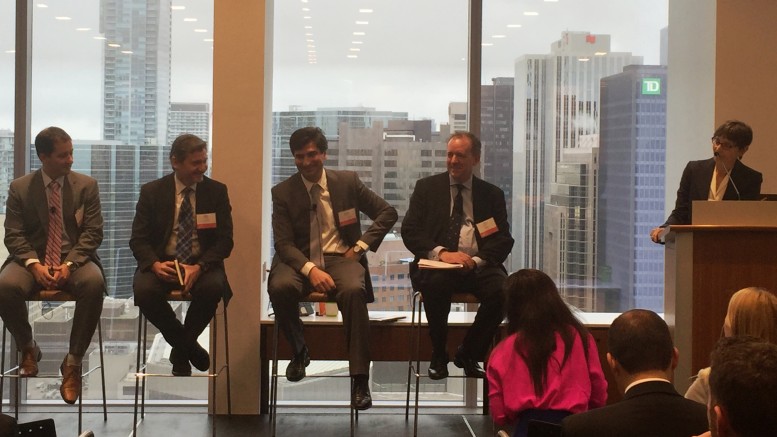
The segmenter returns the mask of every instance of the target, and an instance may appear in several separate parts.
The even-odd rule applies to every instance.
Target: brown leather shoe
[[[77,401],[81,391],[82,377],[82,370],[80,365],[76,366],[67,364],[67,356],[66,356],[60,368],[63,379],[60,388],[60,392],[63,400],[69,404],[73,404]]]
[[[24,377],[33,377],[38,375],[38,363],[42,357],[41,351],[36,342],[33,342],[33,346],[22,350],[22,359],[19,368],[19,376]]]

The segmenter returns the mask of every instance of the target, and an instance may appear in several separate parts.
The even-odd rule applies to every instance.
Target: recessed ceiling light
[[[523,15],[526,16],[537,16],[540,14],[537,12],[531,11],[530,11],[523,12]]]
[[[350,48],[349,51],[354,52],[359,52],[360,50],[360,48]]]
[[[595,56],[603,56],[609,54],[606,52],[595,52]]]
[[[520,24],[508,24],[507,27],[510,28],[519,28],[523,26]]]
[[[347,54],[347,58],[349,58],[354,59],[359,57],[357,55],[349,54],[348,56]]]
[[[102,36],[94,36],[93,39],[98,40],[106,40],[106,37]]]
[[[91,28],[85,27],[81,27],[74,29],[77,31],[87,31],[91,30]]]
[[[500,34],[496,34],[498,35],[492,35],[492,38],[497,39],[506,38],[506,35]]]
[[[172,8],[170,9],[175,10],[185,10],[186,8],[185,6],[181,5],[174,5],[170,7]]]
[[[560,0],[543,0],[546,2],[557,2]]]
[[[39,8],[48,8],[48,5],[47,4],[39,3],[36,6]]]
[[[364,32],[353,32],[353,35],[358,36],[364,36],[367,34]]]
[[[198,28],[200,29],[194,29],[194,32],[201,33],[206,33],[209,31],[206,29]]]
[[[310,8],[305,7],[301,9],[303,10],[301,11],[305,12],[309,12],[310,10]]]
[[[202,40],[205,42],[214,42],[214,39],[212,38],[206,38]]]
[[[307,47],[310,48],[314,48],[316,47],[315,44],[308,44]]]
[[[9,49],[11,50],[6,50],[5,53],[10,54],[14,54],[15,52],[15,50],[13,49]]]
[[[197,22],[198,20],[197,18],[189,17],[183,19],[184,22]]]
[[[370,23],[367,21],[356,21],[355,23],[358,25],[367,25]]]
[[[312,26],[304,26],[305,29],[311,29],[314,27]]]
[[[351,44],[359,45],[364,43],[361,41],[351,41]]]
[[[313,17],[309,16],[304,16],[303,19],[310,19]]]
[[[123,54],[133,54],[133,51],[129,50],[124,50],[120,52]]]
[[[312,43],[316,41],[313,39],[306,39],[306,42]]]
[[[309,50],[306,52],[311,53],[317,53],[316,50]]]
[[[586,62],[590,61],[590,58],[586,57],[582,57],[578,58],[578,61],[582,62]]]
[[[305,33],[305,36],[313,36],[313,33]]]
[[[54,18],[57,20],[63,21],[67,21],[71,20],[71,17],[65,16],[58,16]]]
[[[308,0],[301,0],[302,3],[308,3]]]
[[[492,46],[495,44],[491,43],[482,43],[481,46],[486,47]]]
[[[373,9],[359,9],[359,12],[362,13],[372,13],[373,11]]]
[[[116,43],[109,43],[108,46],[111,47],[116,48],[121,47],[121,45]]]

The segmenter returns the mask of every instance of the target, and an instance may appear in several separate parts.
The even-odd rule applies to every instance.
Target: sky
[[[381,110],[408,112],[411,118],[446,122],[448,102],[466,100],[467,19],[468,1],[462,0],[277,0],[273,5],[273,78],[272,109],[278,111],[294,107],[312,110],[321,107],[371,107]],[[642,56],[646,64],[659,63],[659,30],[667,25],[667,0],[560,0],[553,2],[541,0],[484,0],[483,44],[483,56],[482,83],[490,83],[492,77],[513,76],[514,60],[525,54],[546,54],[564,31],[581,31],[611,35],[612,50]],[[99,0],[36,0],[33,12],[32,132],[49,125],[63,125],[75,139],[96,140],[102,136],[102,58],[107,42],[93,38],[99,35]],[[172,5],[186,8],[172,10],[171,102],[212,102],[212,42],[203,41],[213,37],[213,0],[172,0]],[[0,0],[0,130],[13,127],[13,55],[14,0]]]

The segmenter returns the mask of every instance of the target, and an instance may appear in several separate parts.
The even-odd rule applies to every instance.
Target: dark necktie
[[[45,258],[45,264],[49,266],[59,266],[61,262],[62,230],[62,217],[60,187],[58,182],[55,180],[48,185],[50,191],[48,196],[49,216],[48,237]]]
[[[192,264],[192,244],[195,227],[194,213],[190,199],[190,194],[193,190],[187,186],[182,192],[183,198],[179,212],[178,221],[178,229],[176,249],[176,254],[179,262],[186,264]]]
[[[452,251],[458,251],[460,234],[462,226],[464,222],[463,202],[462,189],[465,187],[461,184],[455,184],[457,189],[457,193],[454,199],[452,212],[449,220],[449,224],[446,235],[445,247]]]
[[[311,209],[310,214],[310,261],[323,270],[324,266],[325,268],[321,237],[322,237],[321,225],[319,217],[321,208],[320,199],[321,188],[318,184],[314,184],[310,190]]]

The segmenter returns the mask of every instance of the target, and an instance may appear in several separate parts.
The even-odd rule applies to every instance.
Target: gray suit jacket
[[[5,229],[5,244],[10,254],[3,266],[13,261],[23,265],[27,259],[36,258],[42,261],[45,257],[49,220],[49,209],[41,169],[11,182],[6,208]],[[65,178],[62,188],[62,209],[64,230],[67,234],[72,246],[63,262],[71,261],[78,266],[91,260],[101,267],[97,251],[103,239],[103,222],[97,181],[91,177],[71,171]]]
[[[326,173],[328,189],[330,193],[335,224],[346,244],[353,246],[359,239],[367,244],[371,250],[376,251],[384,237],[397,220],[397,212],[387,202],[364,185],[355,172],[326,169]],[[300,173],[296,173],[271,189],[273,207],[272,220],[276,254],[272,263],[283,262],[298,272],[309,260],[311,202]],[[355,223],[343,226],[339,222],[339,212],[356,209],[357,218]],[[365,283],[369,302],[374,301],[366,257],[362,257],[362,264],[365,268]],[[365,213],[374,223],[362,234],[359,212]]]

